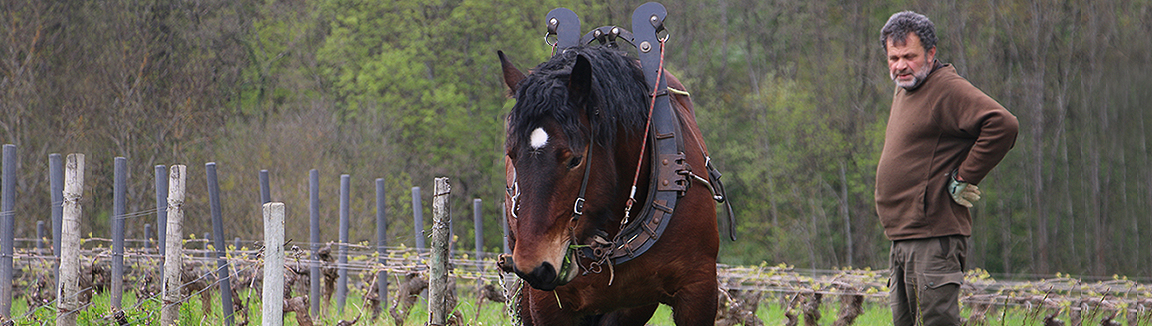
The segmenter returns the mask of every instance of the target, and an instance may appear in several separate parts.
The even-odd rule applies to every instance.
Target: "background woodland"
[[[259,239],[261,229],[257,172],[270,170],[273,200],[288,203],[288,239],[307,240],[307,173],[314,168],[321,172],[322,213],[329,222],[321,237],[336,239],[338,176],[352,174],[352,241],[375,239],[373,178],[386,178],[390,245],[414,245],[410,188],[431,189],[434,175],[451,177],[456,236],[472,239],[471,198],[484,199],[487,247],[500,250],[499,206],[503,197],[503,120],[512,103],[502,82],[496,50],[503,50],[524,70],[546,59],[551,51],[543,42],[543,16],[554,7],[567,7],[580,14],[585,30],[604,25],[630,26],[631,11],[642,1],[407,0],[403,1],[147,0],[73,1],[13,0],[0,5],[0,141],[19,146],[17,237],[35,237],[35,222],[49,217],[48,153],[85,153],[88,161],[83,234],[104,238],[109,232],[113,156],[127,157],[130,167],[129,212],[153,209],[152,165],[188,164],[189,170],[186,233],[210,232],[203,163],[218,162],[228,238]],[[1022,125],[1015,148],[981,185],[985,198],[973,208],[974,226],[969,265],[1000,274],[1047,275],[1058,272],[1099,277],[1152,275],[1152,125],[1152,32],[1152,2],[1147,0],[813,1],[775,0],[665,1],[669,11],[667,67],[690,87],[714,162],[723,173],[739,222],[738,242],[723,241],[720,262],[731,264],[786,263],[803,268],[886,267],[889,242],[884,238],[873,207],[874,176],[893,89],[877,33],[891,13],[911,9],[933,18],[940,38],[938,57],[1017,115]],[[152,214],[127,220],[128,238],[141,238]],[[472,241],[459,241],[456,248],[471,250]]]

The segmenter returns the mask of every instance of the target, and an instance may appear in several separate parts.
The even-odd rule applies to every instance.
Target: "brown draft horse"
[[[641,157],[641,144],[654,138],[644,138],[652,91],[635,59],[605,46],[568,48],[524,75],[500,52],[505,81],[516,100],[506,122],[506,168],[509,197],[506,202],[512,270],[532,287],[523,287],[518,310],[525,325],[645,325],[661,302],[671,307],[676,325],[713,325],[717,307],[716,258],[719,244],[714,199],[706,186],[690,187],[679,200],[665,230],[652,247],[641,255],[615,266],[599,266],[587,257],[578,256],[573,248],[591,243],[597,234],[609,240],[619,232],[634,178],[638,174],[637,201],[630,214],[635,220],[648,195],[652,161]],[[692,103],[686,92],[670,93],[672,106],[678,118],[688,166],[706,167],[706,148],[696,122]],[[582,216],[572,212],[584,182],[587,190]],[[682,83],[665,72],[668,88],[684,90]]]

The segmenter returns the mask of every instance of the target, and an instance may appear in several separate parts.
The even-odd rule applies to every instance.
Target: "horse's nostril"
[[[531,286],[534,288],[547,291],[551,291],[557,286],[556,282],[557,272],[554,266],[548,262],[544,262],[539,266],[538,266],[528,273],[517,270],[517,274]]]
[[[532,272],[532,276],[537,279],[540,283],[545,284],[549,284],[554,283],[557,273],[554,267],[548,262],[543,262],[542,265],[536,268]]]

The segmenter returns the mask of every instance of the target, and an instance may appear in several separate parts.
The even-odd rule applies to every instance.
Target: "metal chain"
[[[520,315],[520,306],[522,302],[522,294],[523,282],[517,277],[511,281],[513,289],[508,288],[508,283],[505,279],[506,273],[498,272],[499,276],[499,282],[506,298],[505,305],[506,311],[512,320],[512,325],[522,325],[522,319]]]

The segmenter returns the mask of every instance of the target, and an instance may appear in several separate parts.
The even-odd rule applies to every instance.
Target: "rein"
[[[643,159],[647,144],[647,139],[651,128],[652,114],[656,105],[656,100],[658,96],[659,83],[656,83],[655,87],[650,95],[651,98],[650,107],[648,111],[647,120],[645,127],[645,131],[641,148],[638,159],[637,165],[631,187],[629,198],[627,201],[624,213],[624,217],[621,221],[621,230],[628,223],[631,210],[635,202],[635,195],[637,188],[638,179],[644,161]],[[664,67],[664,46],[667,38],[659,39],[660,47],[660,59],[657,74],[658,79],[663,77]]]

